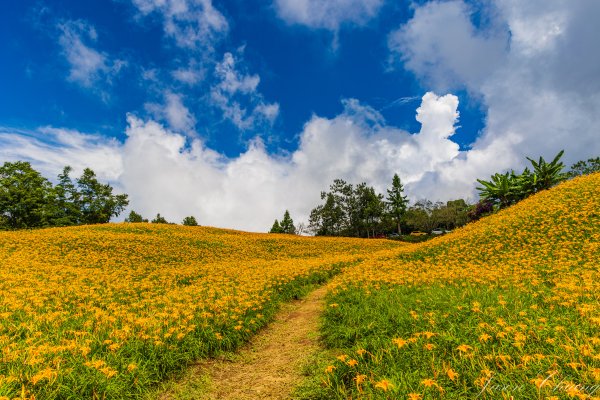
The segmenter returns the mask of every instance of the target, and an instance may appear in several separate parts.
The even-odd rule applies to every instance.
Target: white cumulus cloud
[[[120,143],[73,131],[46,128],[33,133],[3,129],[0,133],[1,155],[4,159],[27,159],[54,177],[64,165],[89,166],[130,195],[131,207],[149,218],[159,212],[171,221],[180,222],[184,216],[195,215],[201,224],[263,232],[269,228],[274,218],[279,218],[285,209],[289,209],[296,221],[306,221],[311,209],[320,202],[319,194],[337,177],[356,183],[365,181],[382,191],[389,186],[394,173],[400,173],[410,195],[416,195],[411,189],[434,171],[440,170],[459,156],[458,145],[451,140],[458,117],[458,99],[452,95],[438,96],[427,92],[417,112],[417,118],[422,124],[421,130],[414,134],[386,125],[384,119],[376,110],[353,99],[344,100],[344,112],[333,118],[314,116],[304,125],[298,149],[287,156],[267,153],[260,139],[250,140],[246,151],[234,158],[227,158],[207,147],[200,139],[187,137],[151,120],[144,120],[132,115],[128,115],[127,139]],[[46,143],[48,132],[52,132],[51,143]]]
[[[414,17],[389,36],[390,53],[402,62],[402,66],[416,74],[424,87],[435,90],[466,89],[476,98],[481,100],[487,111],[484,129],[469,151],[464,152],[445,167],[429,174],[415,188],[426,196],[439,197],[451,193],[472,193],[474,180],[505,169],[520,169],[527,163],[525,156],[551,158],[561,150],[565,150],[564,160],[567,165],[600,154],[600,113],[600,53],[596,50],[600,27],[595,21],[600,20],[600,3],[583,0],[564,1],[556,0],[521,1],[515,0],[498,0],[486,3],[486,8],[477,11],[489,15],[489,22],[474,26],[472,6],[462,1],[432,1],[416,7]]]

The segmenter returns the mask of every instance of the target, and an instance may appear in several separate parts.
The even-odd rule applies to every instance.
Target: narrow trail
[[[303,379],[301,371],[309,356],[318,350],[318,325],[327,289],[323,286],[308,294],[304,299],[285,304],[272,322],[236,353],[233,359],[212,359],[204,361],[193,367],[187,375],[159,396],[159,400],[192,399],[234,399],[238,400],[263,399],[289,399],[292,391]]]

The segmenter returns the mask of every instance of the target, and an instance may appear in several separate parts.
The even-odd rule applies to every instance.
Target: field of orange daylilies
[[[503,398],[527,399],[600,398],[600,173],[571,180],[527,199],[514,206],[431,241],[418,244],[401,244],[393,241],[329,238],[304,238],[287,235],[254,234],[203,227],[144,224],[116,224],[0,233],[0,399],[111,398],[144,398],[155,385],[193,361],[236,348],[270,320],[280,303],[304,293],[309,287],[329,281],[329,293],[321,331],[326,350],[314,370],[314,378],[296,392],[298,398],[358,399]]]
[[[575,179],[533,196],[507,209],[435,240],[369,255],[361,262],[347,268],[330,283],[331,293],[323,327],[325,342],[335,351],[319,371],[322,397],[330,398],[428,399],[432,398],[543,399],[600,399],[600,173]]]
[[[0,233],[0,399],[115,398],[141,397],[153,385],[191,361],[237,347],[268,321],[280,302],[302,293],[307,284],[323,282],[359,256],[397,246],[394,242],[303,238],[284,235],[253,234],[210,228],[147,224],[109,224],[103,225]]]

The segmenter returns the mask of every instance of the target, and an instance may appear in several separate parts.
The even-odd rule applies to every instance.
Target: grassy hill
[[[422,244],[405,244],[384,240],[314,238],[248,233],[210,228],[144,224],[116,224],[0,233],[0,398],[54,399],[59,398],[142,398],[154,384],[194,360],[239,346],[271,319],[279,304],[329,280],[330,295],[321,328],[328,351],[321,355],[312,385],[308,383],[297,395],[306,398],[511,398],[589,398],[600,395],[600,174],[578,178],[536,195],[508,209],[444,236]]]
[[[369,255],[360,263],[347,268],[330,283],[331,293],[323,324],[326,345],[331,349],[316,372],[318,384],[303,389],[304,398],[476,398],[590,398],[600,395],[600,173],[572,180],[531,197],[512,207],[433,241]]]
[[[339,271],[341,267],[369,253],[399,247],[396,243],[384,240],[330,239],[305,238],[285,235],[253,234],[212,228],[146,224],[110,224],[104,225],[0,233],[0,399],[20,397],[34,399],[77,398],[123,398],[142,397],[152,385],[194,360],[236,347],[269,321],[279,302],[301,294],[308,285],[323,282]]]

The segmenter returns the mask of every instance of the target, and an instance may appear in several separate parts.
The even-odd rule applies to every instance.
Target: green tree
[[[78,203],[79,203],[81,215],[81,223],[88,224],[107,223],[112,216],[118,216],[125,208],[129,204],[127,194],[112,195],[113,188],[107,184],[103,184],[98,181],[94,172],[90,169],[86,168],[81,177],[77,179],[77,187],[79,195]]]
[[[567,174],[569,178],[573,178],[579,176],[593,173],[600,172],[600,156],[595,158],[591,158],[586,161],[582,160],[572,165],[570,170]]]
[[[286,210],[280,224],[281,233],[290,234],[294,234],[296,233],[296,229],[293,222],[288,210]]]
[[[76,186],[73,182],[69,175],[73,169],[69,166],[66,166],[58,177],[58,182],[54,189],[56,195],[55,200],[55,211],[53,217],[52,225],[61,226],[67,226],[79,224],[82,218],[80,206],[80,196]]]
[[[14,229],[48,226],[51,222],[55,195],[51,183],[38,172],[32,168],[29,162],[5,162],[0,169],[0,222],[5,228]]]
[[[401,225],[402,219],[406,212],[408,203],[407,196],[403,196],[404,189],[399,176],[395,174],[392,181],[392,185],[391,189],[386,190],[388,195],[386,199],[386,203],[388,212],[395,222],[397,226],[398,234],[401,234]]]
[[[160,213],[157,213],[156,217],[151,221],[151,223],[158,224],[168,224],[168,222],[165,218],[160,215]]]
[[[432,230],[436,228],[436,223],[434,213],[436,206],[431,200],[423,199],[418,201],[412,206],[408,208],[405,218],[406,222],[412,229],[428,233]]]
[[[382,195],[376,193],[373,187],[370,187],[365,184],[359,184],[356,189],[356,195],[358,199],[358,203],[360,204],[360,213],[366,232],[366,237],[375,236],[377,228],[381,220],[384,210],[385,205],[384,204]]]
[[[188,216],[183,219],[182,224],[185,226],[198,226],[198,225],[197,221],[194,216]]]
[[[137,223],[148,222],[148,220],[143,218],[142,215],[141,215],[136,212],[132,210],[129,214],[127,218],[126,217],[125,222],[132,223]]]
[[[278,220],[276,218],[269,232],[270,233],[282,233],[282,230]]]

